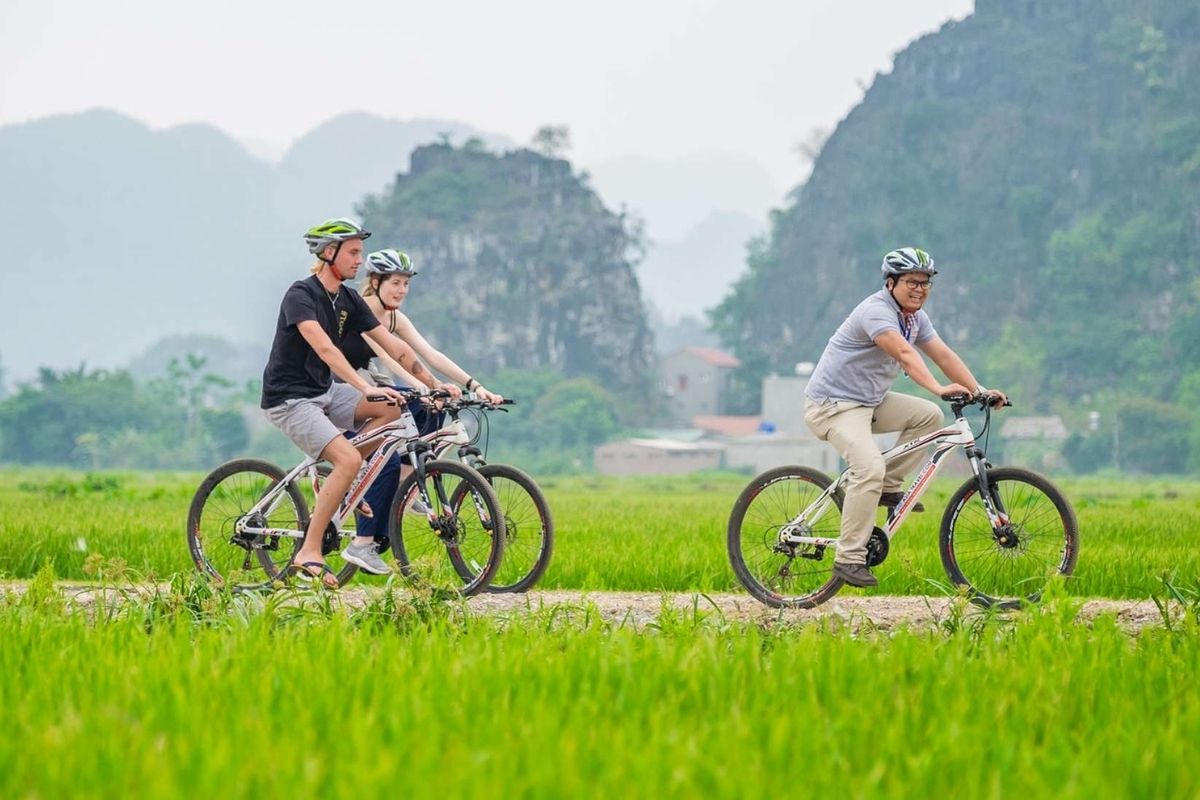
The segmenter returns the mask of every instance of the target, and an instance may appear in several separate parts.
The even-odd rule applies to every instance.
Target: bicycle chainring
[[[867,544],[867,567],[873,567],[877,566],[885,561],[889,553],[890,543],[888,538],[882,529],[877,526],[873,528]]]
[[[335,525],[331,521],[327,527],[323,535],[321,549],[323,556],[327,556],[341,549],[341,536],[339,531]]]

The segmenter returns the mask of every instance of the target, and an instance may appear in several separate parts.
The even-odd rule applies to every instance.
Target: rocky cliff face
[[[1036,371],[1041,392],[1096,391],[1139,371],[1148,386],[1171,386],[1189,354],[1180,337],[1163,336],[1200,301],[1200,85],[1200,7],[1189,0],[1002,0],[979,0],[976,14],[911,44],[830,137],[807,183],[792,194],[792,204],[775,215],[769,242],[750,257],[750,270],[714,314],[721,336],[753,370],[788,369],[793,362],[819,357],[829,335],[861,297],[879,286],[879,258],[889,249],[913,244],[931,251],[942,269],[929,308],[946,341],[986,362],[1010,360],[1012,373]]]
[[[370,245],[401,248],[413,257],[419,271],[404,310],[434,343],[470,370],[483,374],[504,367],[524,369],[555,368],[568,375],[588,375],[615,389],[632,387],[647,376],[652,362],[652,343],[632,262],[638,243],[622,216],[609,211],[567,162],[523,150],[497,155],[478,148],[429,145],[413,152],[410,172],[399,174],[390,190],[367,200],[362,210],[368,228],[374,232]]]

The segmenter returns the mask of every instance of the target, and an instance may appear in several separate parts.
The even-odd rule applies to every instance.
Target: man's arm
[[[947,377],[965,386],[972,387],[971,394],[975,394],[978,390],[983,388],[959,356],[937,336],[918,346],[934,361]],[[1005,392],[995,389],[986,390],[996,397],[991,405],[997,409],[1009,402]]]
[[[962,360],[940,337],[936,337],[922,344],[918,345],[923,352],[930,357],[943,373],[950,379],[968,387],[972,387],[972,391],[981,385],[976,379]]]
[[[968,389],[959,382],[943,385],[936,380],[918,351],[898,331],[888,330],[876,336],[873,342],[898,362],[911,379],[923,388],[938,397],[953,393],[974,394],[974,389]],[[953,380],[955,376],[943,367],[935,357],[935,361]],[[976,385],[971,377],[972,386]],[[943,344],[944,349],[950,350]]]
[[[306,320],[297,323],[297,329],[308,344],[329,367],[335,375],[364,394],[368,394],[374,389],[351,366],[339,348],[335,345],[316,320]]]

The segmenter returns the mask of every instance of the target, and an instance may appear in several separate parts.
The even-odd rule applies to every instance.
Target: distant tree
[[[535,133],[531,142],[532,148],[537,152],[549,158],[561,158],[571,149],[569,128],[565,125],[546,125],[539,128]]]
[[[463,144],[461,149],[466,152],[473,153],[484,153],[488,152],[485,144],[483,140],[476,136],[470,136]]]
[[[586,378],[575,378],[558,383],[534,402],[534,415],[542,424],[542,441],[547,447],[588,452],[591,448],[608,440],[619,429],[613,397],[596,383]]]
[[[0,460],[19,463],[83,464],[88,467],[101,462],[101,443],[122,429],[178,430],[183,417],[181,407],[169,398],[155,398],[140,390],[128,372],[96,370],[89,372],[82,365],[77,369],[58,372],[43,367],[36,382],[22,386],[20,390],[0,403],[0,430],[5,431],[0,447]]]
[[[793,150],[799,157],[806,168],[810,168],[815,163],[831,133],[831,129],[824,127],[813,127],[804,138],[795,143]]]
[[[1178,474],[1186,471],[1188,464],[1188,442],[1186,434],[1191,420],[1185,411],[1174,405],[1141,398],[1126,400],[1118,412],[1119,430],[1114,458],[1123,470],[1155,474]]]
[[[7,373],[3,365],[2,359],[0,359],[0,399],[2,399],[8,395],[8,390],[6,380]]]

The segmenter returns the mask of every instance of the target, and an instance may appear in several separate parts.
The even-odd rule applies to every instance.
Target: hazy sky
[[[816,126],[832,127],[861,96],[863,87],[912,39],[972,10],[973,0],[676,1],[628,0],[582,3],[559,0],[420,2],[229,0],[166,2],[158,0],[0,0],[0,125],[104,105],[161,127],[187,121],[208,121],[238,137],[286,143],[334,114],[355,109],[398,118],[435,117],[461,120],[524,142],[541,123],[568,123],[574,143],[572,156],[582,164],[629,153],[665,157],[704,151],[734,151],[754,156],[777,174],[780,186],[791,186],[802,171],[792,147]]]

